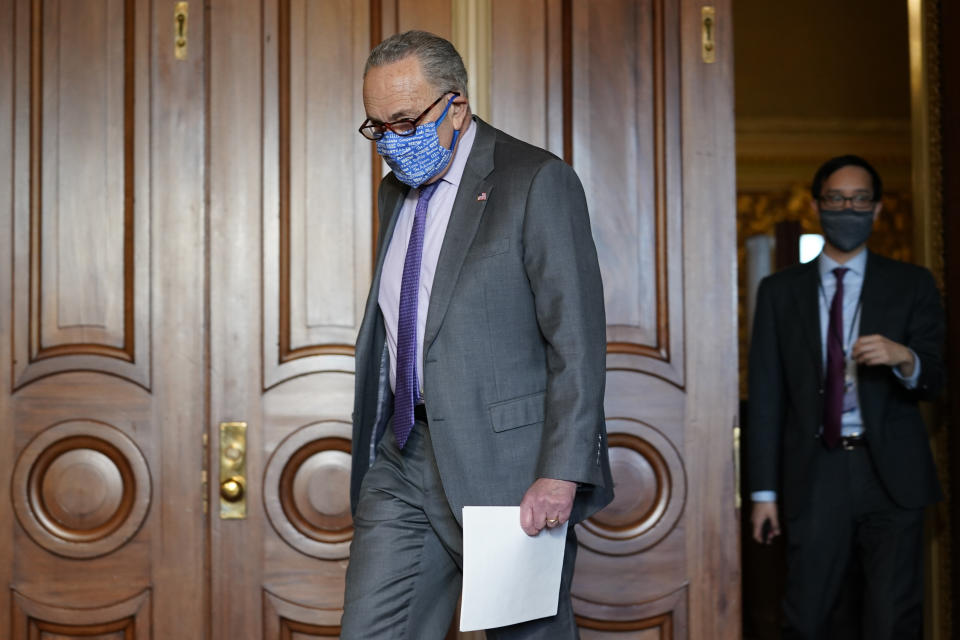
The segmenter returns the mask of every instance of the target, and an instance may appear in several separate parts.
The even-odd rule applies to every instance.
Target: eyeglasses
[[[391,131],[400,136],[409,136],[415,133],[417,127],[420,121],[448,94],[452,93],[454,97],[458,97],[460,94],[454,91],[447,91],[439,97],[416,118],[402,118],[392,122],[384,123],[376,123],[369,118],[367,118],[358,130],[365,137],[371,140],[378,140],[384,136],[386,130]]]
[[[876,202],[872,195],[862,194],[857,194],[849,197],[836,193],[830,193],[820,197],[819,202],[823,210],[842,210],[848,201],[849,201],[853,209],[863,211],[870,210]]]

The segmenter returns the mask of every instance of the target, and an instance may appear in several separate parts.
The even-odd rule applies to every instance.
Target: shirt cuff
[[[751,500],[754,502],[776,502],[777,497],[777,493],[774,491],[756,491],[751,493]]]
[[[895,376],[900,380],[904,387],[911,390],[916,388],[920,374],[921,366],[920,360],[915,351],[907,347],[913,357],[914,363],[914,369],[912,374],[909,378],[904,376],[897,365],[891,368]]]

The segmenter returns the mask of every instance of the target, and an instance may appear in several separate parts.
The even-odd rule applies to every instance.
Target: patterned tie
[[[823,425],[823,439],[827,446],[832,449],[838,445],[841,437],[841,430],[845,377],[845,357],[843,345],[843,300],[844,296],[843,277],[849,269],[839,267],[833,270],[836,279],[836,291],[831,304],[827,340],[827,355]]]
[[[417,321],[418,295],[426,216],[429,202],[439,182],[421,187],[403,269],[400,297],[397,337],[397,354],[393,426],[394,432],[399,449],[403,448],[414,425],[414,407],[419,397],[419,387],[417,377]]]

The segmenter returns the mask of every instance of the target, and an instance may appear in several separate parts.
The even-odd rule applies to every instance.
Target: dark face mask
[[[871,234],[873,225],[873,210],[859,211],[852,209],[847,209],[835,211],[827,211],[820,209],[820,222],[825,238],[831,245],[844,252],[849,252],[865,243]]]

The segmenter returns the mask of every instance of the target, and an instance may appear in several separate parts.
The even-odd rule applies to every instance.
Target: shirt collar
[[[847,268],[853,273],[861,277],[864,275],[867,261],[868,250],[864,249],[849,261],[842,265],[829,257],[825,253],[821,253],[818,259],[818,268],[821,279],[825,278],[829,274],[836,268],[841,266]]]
[[[461,180],[475,137],[477,126],[471,117],[467,129],[462,133],[449,169],[440,180],[458,187]]]

